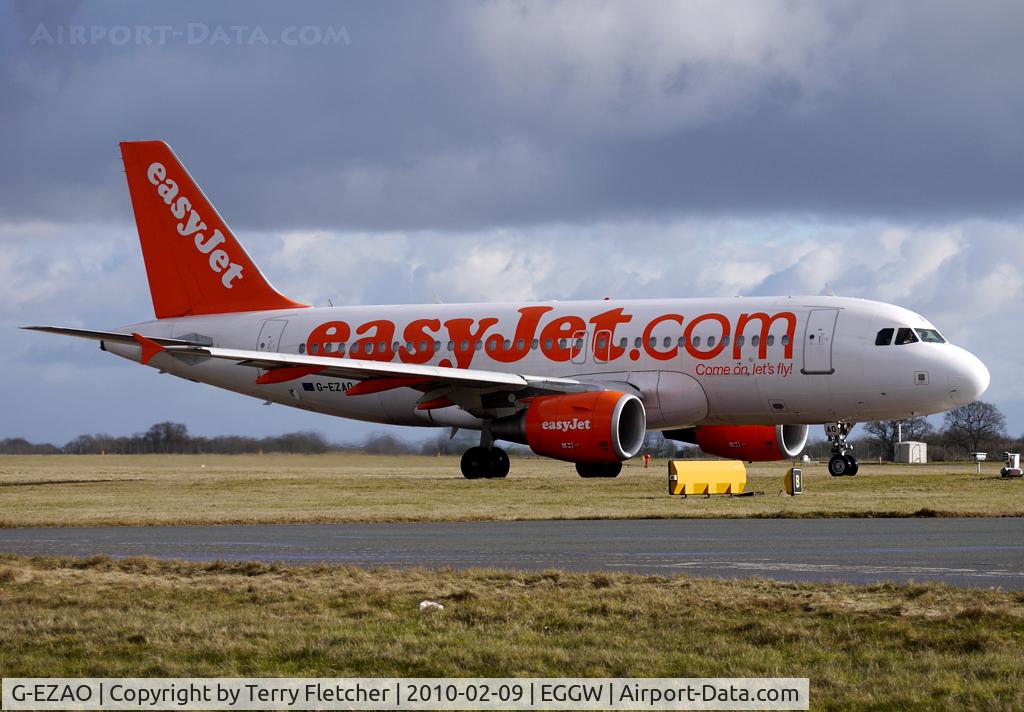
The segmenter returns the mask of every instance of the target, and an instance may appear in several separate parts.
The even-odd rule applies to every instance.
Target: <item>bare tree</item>
[[[934,428],[928,420],[921,416],[916,416],[909,419],[871,422],[864,425],[865,430],[874,436],[879,445],[881,455],[889,460],[894,459],[895,453],[895,448],[902,424],[902,436],[904,440],[922,440],[934,433]]]
[[[995,406],[986,402],[976,401],[947,411],[944,420],[946,432],[949,438],[973,452],[979,451],[980,447],[988,441],[1004,436],[1006,424],[1005,417]]]
[[[150,445],[152,453],[179,453],[183,451],[189,438],[187,428],[184,424],[171,422],[163,422],[152,425],[143,437]]]
[[[37,454],[57,454],[61,450],[54,445],[47,443],[34,444],[21,437],[0,440],[0,454],[20,455]]]

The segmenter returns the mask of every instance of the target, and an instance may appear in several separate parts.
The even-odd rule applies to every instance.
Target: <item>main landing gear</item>
[[[853,447],[847,443],[847,437],[855,424],[842,422],[835,422],[825,424],[826,436],[832,446],[832,453],[828,465],[829,472],[833,477],[846,476],[855,476],[860,468],[857,461],[853,454]]]
[[[506,452],[498,447],[493,446],[489,447],[472,447],[465,452],[461,460],[461,470],[464,477],[468,479],[491,478],[504,478],[508,475],[510,468],[510,461]]]
[[[576,467],[577,472],[581,478],[614,478],[621,472],[622,466],[622,462],[614,462],[612,463],[577,463]]]
[[[480,446],[469,448],[463,455],[461,462],[461,469],[463,476],[467,479],[475,479],[486,478],[491,479],[504,478],[508,475],[510,468],[510,461],[506,452],[493,444],[494,440],[488,422],[481,431],[481,439]]]

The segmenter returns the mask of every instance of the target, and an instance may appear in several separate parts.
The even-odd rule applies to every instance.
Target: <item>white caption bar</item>
[[[2,709],[12,710],[382,710],[808,710],[809,678],[270,678],[3,678]]]

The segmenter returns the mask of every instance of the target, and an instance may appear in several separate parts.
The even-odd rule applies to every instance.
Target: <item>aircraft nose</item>
[[[982,361],[968,351],[958,348],[949,365],[949,379],[950,397],[958,405],[963,405],[977,400],[987,389],[990,383],[990,373]]]

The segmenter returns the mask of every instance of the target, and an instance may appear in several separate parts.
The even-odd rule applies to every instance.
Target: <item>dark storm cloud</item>
[[[955,218],[1017,213],[1024,179],[1024,89],[1017,76],[1024,63],[1024,7],[1018,3],[885,5],[650,5],[645,19],[634,6],[446,4],[321,4],[147,5],[58,3],[52,11],[19,2],[4,10],[0,120],[5,151],[0,170],[0,219],[62,221],[130,219],[115,143],[126,138],[166,138],[233,224],[251,228],[437,229],[715,213],[748,214],[807,212],[839,215]],[[258,26],[272,39],[286,26],[344,27],[348,41],[328,46],[269,46],[246,39],[226,46],[175,41],[158,44],[94,42],[83,47],[30,41],[41,22],[52,35],[56,26]]]

